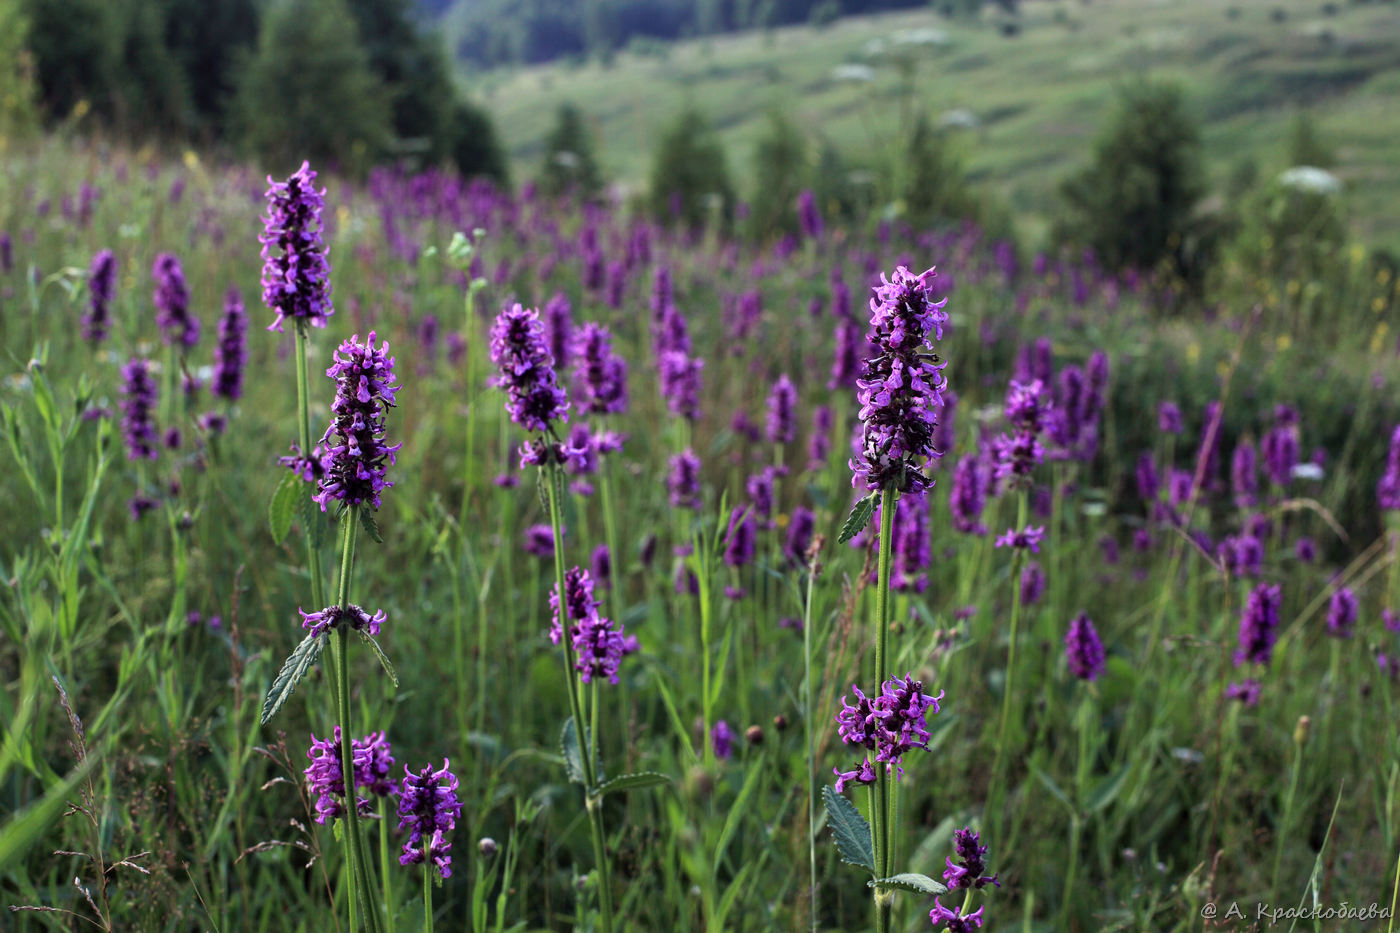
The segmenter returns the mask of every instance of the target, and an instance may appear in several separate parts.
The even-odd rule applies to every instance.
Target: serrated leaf
[[[948,887],[928,876],[918,873],[902,873],[887,878],[871,880],[866,883],[870,887],[876,887],[897,888],[928,896],[934,896],[947,893]]]
[[[388,677],[397,689],[399,683],[395,669],[376,639],[365,630],[360,630],[361,637],[370,647],[375,654]]]
[[[670,783],[672,778],[664,774],[657,772],[639,772],[619,776],[603,783],[598,789],[598,795],[603,796],[609,793],[645,788]]]
[[[329,520],[327,514],[314,499],[315,488],[313,484],[305,483],[305,494],[298,499],[298,517],[301,523],[303,535],[305,534],[312,549],[318,552],[324,545],[329,525]]]
[[[372,510],[366,507],[362,506],[357,509],[361,526],[374,542],[382,544],[383,540],[379,530],[379,526]]]
[[[580,785],[586,785],[583,761],[583,755],[573,717],[566,719],[561,734],[560,747],[569,780]]]
[[[266,724],[277,712],[291,695],[298,683],[319,657],[324,647],[326,639],[323,633],[316,635],[308,634],[289,656],[275,678],[264,703],[261,719],[261,724]]]
[[[830,786],[824,786],[822,792],[828,823],[831,827],[841,861],[869,870],[873,874],[875,870],[873,846],[869,824],[852,803]]]
[[[297,509],[302,480],[295,474],[289,471],[283,475],[269,502],[269,524],[275,544],[280,545],[289,533]]]
[[[840,543],[848,542],[859,534],[870,521],[877,502],[877,494],[872,493],[857,502],[842,527],[838,539]]]

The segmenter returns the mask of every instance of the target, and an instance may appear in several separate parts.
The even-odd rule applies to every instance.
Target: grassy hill
[[[630,186],[645,184],[649,155],[659,128],[687,100],[702,106],[720,129],[733,168],[744,182],[769,108],[782,107],[813,135],[828,138],[857,163],[878,164],[901,115],[902,81],[911,80],[916,103],[936,117],[973,118],[977,126],[962,132],[968,167],[1035,230],[1053,205],[1058,180],[1086,158],[1087,144],[1109,113],[1115,87],[1135,73],[1179,80],[1202,123],[1213,179],[1220,184],[1241,160],[1254,157],[1265,175],[1284,168],[1283,143],[1291,120],[1301,108],[1314,114],[1323,138],[1337,149],[1359,237],[1400,245],[1400,149],[1392,116],[1400,106],[1400,5],[1198,0],[1098,0],[1024,3],[1019,36],[1005,37],[993,23],[950,20],[928,11],[847,19],[823,30],[803,26],[696,41],[621,54],[611,63],[550,65],[467,76],[496,117],[518,172],[532,176],[558,100],[576,101],[594,120],[604,166],[610,176]]]

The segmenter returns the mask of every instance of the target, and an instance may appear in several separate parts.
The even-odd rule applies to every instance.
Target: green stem
[[[301,456],[310,458],[311,454],[307,361],[307,336],[304,323],[298,321],[295,327],[296,368],[299,422],[299,443]],[[312,598],[313,605],[319,610],[326,607],[324,578],[320,558],[310,536],[309,529],[303,528],[308,567],[311,576]]]
[[[432,890],[430,871],[432,864],[431,859],[425,858],[424,862],[423,879],[424,921],[424,933],[430,933],[433,929]]]
[[[616,518],[613,510],[610,471],[605,465],[599,472],[599,488],[604,521],[606,543],[608,548],[610,565],[609,591],[613,620],[621,625],[622,619],[621,570],[622,562],[617,546]]]
[[[1281,866],[1287,833],[1290,827],[1299,779],[1303,754],[1303,745],[1295,741],[1295,752],[1289,789],[1286,797],[1282,819],[1279,828],[1275,857],[1269,890],[1277,897]]]
[[[876,628],[874,691],[878,693],[889,676],[889,655],[888,640],[890,621],[888,616],[893,532],[897,495],[892,486],[886,486],[880,493],[880,525],[879,529],[875,624]],[[875,783],[872,790],[872,833],[878,877],[883,878],[892,876],[892,838],[895,830],[891,810],[893,795],[887,767],[877,765]],[[877,932],[884,933],[890,929],[893,892],[877,887],[874,894]]]
[[[395,927],[396,907],[392,881],[393,877],[390,865],[389,823],[386,798],[381,797],[379,801],[380,833],[380,869],[382,877],[383,898],[385,906],[386,926],[391,933]]]
[[[1003,796],[1000,783],[1005,737],[1008,724],[1012,697],[1021,604],[1019,578],[1023,554],[1018,548],[1013,557],[1010,579],[1012,591],[1012,606],[1007,665],[1003,688],[1003,699],[999,722],[989,798],[995,802],[991,822],[994,828],[993,838],[997,837],[1001,828],[1000,803]],[[1018,504],[1017,529],[1025,528],[1026,517],[1026,494],[1024,490],[1019,493]]]
[[[565,677],[576,735],[580,744],[585,784],[585,799],[599,880],[599,901],[603,933],[612,933],[612,911],[610,877],[606,856],[604,832],[600,808],[601,800],[595,796],[597,781],[592,739],[581,734],[585,724],[572,642],[569,636],[565,584],[562,519],[559,487],[561,470],[556,466],[545,467],[543,477],[546,488],[554,547],[556,584],[566,671]]]
[[[379,930],[379,917],[370,905],[369,875],[363,849],[354,783],[348,650],[350,628],[342,623],[337,629],[335,641],[338,688],[338,709],[341,729],[341,767],[346,790],[345,809],[346,813],[345,838],[351,866],[350,872],[352,896],[357,899],[365,920],[365,928],[375,933]],[[353,509],[343,514],[344,531],[341,566],[336,606],[349,606],[349,588],[358,524]]]
[[[808,798],[807,802],[809,859],[809,920],[812,933],[817,932],[816,821],[815,806],[816,784],[815,750],[812,723],[813,717],[811,645],[812,603],[816,563],[814,558],[808,570],[803,623],[804,667],[804,728],[807,758]]]

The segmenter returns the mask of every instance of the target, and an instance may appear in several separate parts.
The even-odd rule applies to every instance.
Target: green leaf
[[[1077,815],[1077,811],[1074,804],[1067,795],[1043,769],[1034,766],[1033,771],[1037,778],[1058,801],[1065,806],[1071,816]]]
[[[315,489],[314,484],[306,483],[305,494],[298,499],[297,509],[303,532],[307,537],[313,550],[319,551],[324,545],[329,527],[329,520],[327,514],[314,499]]]
[[[875,863],[870,825],[851,802],[830,786],[823,786],[822,791],[828,822],[831,826],[839,855],[844,862],[875,872]]]
[[[650,787],[671,783],[671,777],[657,772],[640,772],[618,776],[605,782],[598,789],[598,795],[603,796],[609,793]]]
[[[360,630],[361,637],[372,649],[388,677],[397,689],[399,683],[395,669],[376,639],[365,630]]]
[[[379,526],[372,510],[368,507],[362,506],[356,510],[358,513],[361,526],[374,542],[382,544],[383,540],[379,530]]]
[[[571,717],[566,719],[561,734],[560,747],[569,780],[580,785],[586,785],[582,751],[574,721]]]
[[[948,887],[928,876],[918,873],[902,873],[887,878],[867,881],[867,886],[875,887],[897,888],[928,896],[933,896],[947,893]]]
[[[842,527],[838,539],[840,543],[848,542],[859,534],[869,522],[873,514],[877,501],[878,493],[872,493],[857,502]]]
[[[0,827],[0,875],[4,875],[15,861],[29,853],[36,844],[38,839],[62,814],[75,787],[87,774],[96,760],[89,755],[83,761],[77,770],[61,783],[55,785],[39,800]]]
[[[1090,813],[1097,813],[1112,803],[1122,790],[1132,769],[1131,764],[1127,764],[1111,775],[1102,780],[1095,788],[1086,802],[1086,810]]]
[[[299,494],[301,490],[302,480],[295,474],[290,471],[284,474],[269,503],[269,523],[274,542],[280,545],[285,539],[290,530],[297,508]]]
[[[298,683],[319,657],[324,647],[326,639],[322,633],[317,635],[308,634],[289,656],[275,678],[264,703],[261,719],[262,724],[266,725],[291,695]]]

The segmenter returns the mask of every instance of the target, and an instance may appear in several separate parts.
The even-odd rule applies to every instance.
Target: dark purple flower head
[[[815,472],[824,468],[831,449],[831,434],[834,424],[834,413],[828,405],[819,405],[813,410],[812,427],[808,445],[808,470]]]
[[[324,189],[318,191],[313,184],[317,174],[305,163],[284,182],[275,182],[268,176],[267,203],[263,233],[259,235],[263,260],[262,283],[264,304],[277,315],[269,330],[282,331],[282,322],[287,319],[317,327],[325,327],[327,319],[334,311],[331,301],[330,270],[322,238],[323,228]]]
[[[552,527],[548,524],[536,524],[527,527],[523,533],[524,549],[528,554],[538,557],[552,557],[554,544]]]
[[[1045,429],[1053,403],[1041,380],[1035,379],[1025,383],[1011,381],[1007,393],[1004,408],[1006,418],[1019,431],[1038,435]]]
[[[312,762],[304,771],[309,789],[319,797],[315,804],[316,822],[324,825],[328,820],[343,816],[346,791],[341,763],[341,728],[335,725],[332,739],[318,740],[314,735],[307,756]],[[387,776],[394,761],[383,731],[352,740],[351,747],[354,786],[381,796],[391,796],[395,789]],[[356,794],[357,805],[361,813],[369,812],[370,801]]]
[[[566,294],[558,292],[546,303],[543,313],[544,322],[548,337],[548,344],[555,366],[560,370],[568,368],[572,346],[572,335],[571,304]]]
[[[973,912],[964,914],[961,907],[950,909],[943,906],[935,896],[934,907],[929,914],[930,921],[935,929],[942,927],[947,933],[968,933],[981,928],[984,908],[979,908]]]
[[[156,258],[152,272],[156,285],[153,300],[156,310],[156,318],[165,346],[178,345],[186,351],[197,343],[200,333],[200,322],[191,316],[189,307],[190,297],[179,259],[172,253],[161,253]]]
[[[1044,593],[1046,582],[1045,574],[1039,563],[1035,561],[1029,561],[1022,570],[1019,583],[1020,589],[1020,598],[1023,606],[1029,606],[1037,604]]]
[[[1044,461],[1044,449],[1037,434],[1020,430],[1013,435],[1001,435],[993,441],[994,469],[994,478],[999,481],[1006,480],[1012,487],[1029,484],[1031,472]]]
[[[1390,511],[1400,510],[1400,425],[1396,425],[1391,435],[1384,473],[1377,486],[1377,503],[1380,509]]]
[[[318,485],[325,474],[324,467],[324,451],[321,445],[315,446],[310,456],[303,456],[297,444],[290,444],[291,455],[278,458],[279,463],[293,472],[305,482]]]
[[[1183,431],[1182,414],[1179,407],[1173,401],[1164,401],[1159,403],[1157,411],[1159,431],[1165,434],[1178,435]]]
[[[123,382],[121,406],[123,412],[122,427],[129,460],[147,459],[152,460],[158,459],[157,432],[154,420],[157,401],[157,387],[148,361],[134,357],[122,369]]]
[[[1353,590],[1345,586],[1334,591],[1330,599],[1326,621],[1328,634],[1333,637],[1348,638],[1354,634],[1354,628],[1359,612],[1359,602]]]
[[[674,507],[685,508],[694,510],[699,508],[701,503],[700,472],[701,464],[699,458],[692,449],[689,448],[670,458],[670,470],[667,481],[670,504]]]
[[[1066,660],[1072,674],[1082,680],[1094,681],[1105,668],[1105,653],[1103,645],[1092,622],[1086,613],[1081,612],[1072,620],[1065,639]]]
[[[785,372],[774,383],[768,397],[767,438],[772,444],[788,444],[796,437],[796,420],[797,390]]]
[[[377,636],[387,617],[383,610],[376,611],[373,615],[357,605],[352,604],[344,607],[335,606],[311,613],[298,610],[303,619],[303,626],[313,638],[333,629],[339,628],[343,624],[356,631],[365,631],[372,636]]]
[[[408,831],[410,837],[405,841],[399,860],[401,865],[419,864],[429,861],[435,866],[441,878],[445,879],[451,876],[450,844],[444,840],[444,834],[453,830],[461,814],[461,804],[457,796],[458,780],[451,772],[449,762],[444,760],[443,768],[435,770],[430,764],[416,773],[406,768],[400,787],[398,813],[400,818],[398,829]]]
[[[794,565],[801,566],[807,562],[807,552],[812,543],[815,532],[816,520],[814,513],[806,507],[800,505],[792,509],[783,550],[786,558]]]
[[[636,640],[625,636],[622,625],[601,616],[598,611],[599,603],[594,594],[593,581],[588,571],[575,567],[566,570],[564,587],[566,611],[569,622],[570,643],[575,653],[575,669],[580,672],[582,683],[590,683],[596,677],[602,677],[615,684],[620,680],[618,674],[622,657],[637,650]],[[560,617],[558,593],[549,595],[552,614],[550,638],[555,645],[563,640],[564,630]]]
[[[600,605],[594,594],[594,584],[589,572],[576,567],[566,570],[564,587],[567,615],[571,623],[579,622],[596,613]],[[556,645],[561,642],[563,634],[562,623],[559,616],[559,604],[557,592],[552,591],[549,600],[553,615],[550,634],[551,641]]]
[[[943,880],[950,889],[966,889],[971,888],[979,890],[989,885],[1000,886],[997,877],[983,875],[986,869],[985,856],[989,848],[979,844],[979,834],[968,827],[955,831],[955,851],[959,861],[955,864],[951,857],[945,859],[947,867],[943,873]]]
[[[1241,616],[1238,633],[1238,647],[1234,657],[1236,666],[1251,663],[1265,665],[1269,663],[1277,636],[1278,616],[1281,600],[1280,586],[1260,583],[1249,594]]]
[[[926,715],[938,712],[943,692],[936,697],[922,693],[922,683],[907,676],[891,678],[884,683],[880,694],[873,698],[867,697],[858,687],[852,686],[857,702],[853,706],[843,698],[841,710],[837,713],[838,735],[845,744],[862,748],[874,753],[874,763],[901,775],[902,756],[914,748],[927,748],[931,736],[927,728]],[[875,779],[875,771],[868,754],[855,770],[846,772],[835,769],[837,791],[841,793],[849,782],[872,783]]]
[[[590,560],[591,571],[598,584],[606,588],[611,588],[612,567],[611,552],[606,544],[599,544],[593,550]]]
[[[780,473],[775,467],[769,466],[746,478],[745,488],[751,502],[753,512],[763,528],[771,528],[773,524],[772,519],[775,503],[775,479]]]
[[[734,732],[725,720],[721,719],[712,726],[710,738],[714,753],[717,758],[726,760],[732,757],[732,749],[735,738]]]
[[[237,289],[231,287],[226,294],[223,314],[218,326],[214,360],[214,373],[211,388],[212,394],[233,402],[241,397],[243,385],[243,372],[246,361],[246,334],[247,320],[241,295]]]
[[[658,364],[662,393],[672,414],[694,422],[700,415],[700,393],[702,386],[702,372],[704,360],[692,357],[680,350],[669,350],[660,354]]]
[[[1251,533],[1246,532],[1236,536],[1227,536],[1216,546],[1216,555],[1225,571],[1233,575],[1245,577],[1256,577],[1261,573],[1264,557],[1264,547],[1260,539]]]
[[[725,564],[732,567],[742,567],[753,561],[756,551],[756,533],[754,515],[754,510],[748,506],[737,506],[732,509],[729,521],[723,558]]]
[[[96,343],[106,338],[108,332],[110,303],[115,299],[117,263],[113,252],[109,248],[98,252],[91,261],[88,278],[88,309],[82,320],[84,339]]]
[[[1287,485],[1291,479],[1293,467],[1299,462],[1300,454],[1298,429],[1295,423],[1281,423],[1264,435],[1260,444],[1267,474],[1273,483],[1281,487]]]
[[[828,383],[828,389],[852,388],[856,386],[860,371],[862,354],[871,350],[864,331],[853,317],[843,316],[838,319],[834,333],[834,356]]]
[[[500,372],[493,380],[494,385],[506,389],[508,396],[506,408],[514,422],[529,431],[548,431],[554,422],[567,422],[569,405],[565,391],[559,386],[551,355],[545,340],[544,328],[535,309],[526,309],[517,303],[499,313],[491,330],[490,357]]]
[[[139,521],[146,514],[159,506],[159,502],[155,499],[141,494],[137,494],[127,501],[128,508],[132,521]]]
[[[1239,683],[1231,682],[1227,687],[1225,694],[1226,698],[1238,701],[1248,708],[1258,705],[1262,690],[1262,685],[1257,679],[1249,678]]]
[[[985,502],[985,481],[979,474],[981,465],[977,455],[969,453],[960,458],[953,474],[949,503],[954,526],[959,532],[981,536],[987,534],[987,528],[980,521]]]
[[[927,586],[927,567],[931,559],[931,540],[929,524],[929,500],[923,495],[900,496],[897,504],[893,530],[891,580],[891,586],[895,591],[923,593]]]
[[[1240,508],[1249,508],[1255,505],[1258,490],[1257,457],[1253,444],[1246,440],[1237,444],[1232,455],[1231,466],[1231,481],[1235,504]]]
[[[375,348],[376,333],[371,330],[365,343],[360,343],[357,335],[343,342],[333,355],[333,363],[325,373],[336,382],[337,390],[331,406],[332,420],[321,440],[326,452],[323,461],[324,475],[314,498],[324,511],[330,501],[337,500],[350,507],[366,504],[377,510],[381,506],[380,492],[393,484],[386,479],[387,465],[393,465],[401,445],[385,445],[384,419],[388,409],[395,404],[394,360],[388,353],[387,341]]]
[[[933,483],[922,471],[925,461],[942,455],[932,444],[945,381],[942,370],[946,364],[929,350],[931,340],[940,339],[948,316],[943,309],[947,299],[935,301],[933,288],[934,268],[916,276],[903,266],[897,267],[892,281],[883,277],[871,301],[871,339],[877,355],[866,359],[857,387],[863,430],[861,452],[851,462],[855,485],[875,490],[891,487],[901,492],[920,491]]]
[[[798,196],[798,212],[803,236],[808,239],[820,239],[824,229],[822,218],[818,209],[815,196],[812,191],[804,189]]]
[[[1298,560],[1304,563],[1311,563],[1316,559],[1317,555],[1316,545],[1313,539],[1309,537],[1300,537],[1295,543],[1295,555]]]
[[[995,543],[996,547],[1009,547],[1024,550],[1028,550],[1032,553],[1039,553],[1039,545],[1044,536],[1044,526],[1027,526],[1022,529],[1008,529]]]
[[[1140,498],[1146,503],[1151,504],[1156,502],[1160,488],[1160,482],[1154,457],[1150,451],[1144,451],[1138,458],[1135,470],[1135,481]]]
[[[616,414],[626,410],[628,398],[627,387],[628,366],[625,360],[611,351],[611,335],[607,328],[597,323],[588,322],[581,327],[575,338],[574,379],[581,411],[588,414]]]

